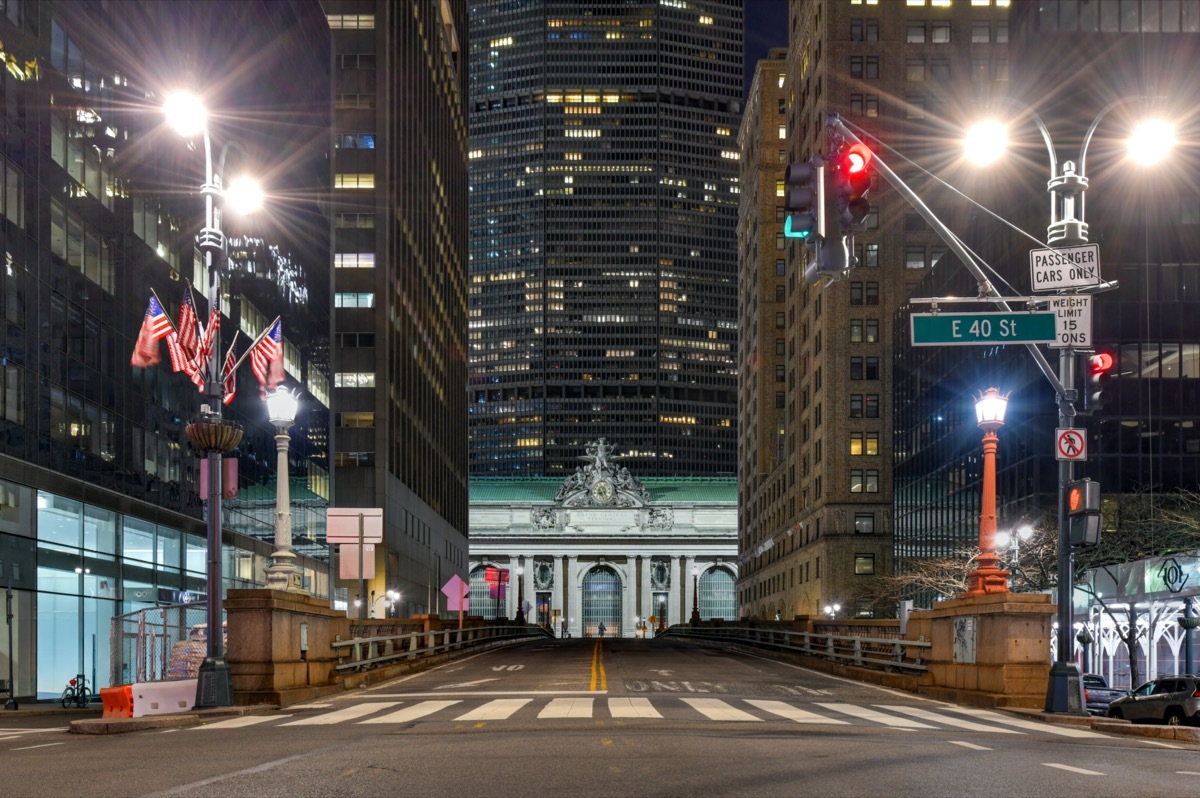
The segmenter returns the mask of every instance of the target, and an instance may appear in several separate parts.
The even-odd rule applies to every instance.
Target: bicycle
[[[92,699],[92,695],[87,686],[87,680],[83,675],[76,678],[72,678],[63,692],[61,698],[61,702],[63,709],[67,708],[71,705],[81,708],[86,708]]]

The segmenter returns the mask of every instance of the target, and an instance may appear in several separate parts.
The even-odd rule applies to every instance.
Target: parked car
[[[1172,725],[1200,725],[1200,677],[1192,675],[1162,676],[1145,683],[1126,696],[1115,700],[1109,705],[1108,716],[1133,721],[1163,722]]]
[[[1128,695],[1127,691],[1109,687],[1104,677],[1096,674],[1084,674],[1082,678],[1085,706],[1088,713],[1093,715],[1104,716],[1108,713],[1109,705],[1117,699]]]

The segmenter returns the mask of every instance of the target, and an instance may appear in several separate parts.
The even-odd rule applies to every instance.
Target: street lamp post
[[[980,394],[976,401],[976,411],[978,426],[984,430],[982,492],[979,532],[979,546],[981,551],[975,568],[967,574],[968,588],[963,596],[979,596],[995,593],[1007,593],[1007,572],[1000,568],[995,544],[996,528],[996,464],[995,459],[998,442],[997,430],[1003,425],[1008,398],[993,387]]]
[[[1020,571],[1020,546],[1022,541],[1028,541],[1032,536],[1034,531],[1032,527],[1026,524],[1019,527],[1015,532],[999,531],[994,535],[995,546],[998,551],[1012,549],[1012,554],[1011,558],[1013,573]],[[1015,574],[1014,577],[1014,592],[1016,592],[1015,587]]]
[[[690,622],[692,626],[698,625],[701,621],[698,602],[698,578],[700,571],[698,566],[692,566],[693,586],[693,605],[690,617]]]
[[[224,632],[221,615],[222,458],[239,444],[243,435],[241,428],[221,419],[225,387],[221,375],[219,315],[221,308],[221,269],[226,258],[226,239],[221,229],[221,214],[224,201],[240,204],[236,191],[224,192],[222,186],[222,175],[229,144],[223,147],[215,170],[206,111],[196,96],[181,93],[169,96],[163,110],[169,124],[181,135],[187,137],[202,135],[205,155],[205,172],[201,192],[205,200],[205,221],[196,242],[203,255],[208,278],[208,297],[217,327],[213,332],[203,391],[206,401],[201,407],[201,420],[187,425],[186,436],[197,449],[207,454],[208,475],[206,604],[207,626],[206,657],[199,667],[195,708],[229,707],[233,702],[230,670],[224,655]],[[253,203],[248,197],[257,191],[242,183],[238,185],[247,206]]]
[[[295,420],[299,406],[298,396],[292,391],[280,387],[266,396],[266,402],[271,422],[276,428],[277,470],[276,507],[274,531],[275,552],[271,555],[272,563],[266,570],[267,587],[272,590],[290,591],[300,591],[299,579],[295,569],[295,555],[292,549],[292,523],[290,509],[289,474],[288,452],[290,439],[288,430]]]
[[[828,615],[830,620],[834,620],[841,608],[839,604],[834,603],[834,604],[825,605],[824,612]]]
[[[518,588],[516,618],[516,624],[520,626],[525,624],[524,598],[523,589],[523,576],[524,570],[522,566],[518,566],[516,569],[518,580]]]
[[[1073,480],[1073,461],[1059,461],[1058,505],[1057,620],[1058,633],[1054,661],[1051,669],[1045,705],[1045,712],[1080,714],[1084,712],[1081,679],[1073,661],[1071,637],[1074,575],[1066,502],[1067,485]],[[1056,149],[1045,122],[1031,109],[1024,109],[1037,126],[1047,149],[1050,171],[1047,187],[1050,200],[1050,221],[1047,227],[1047,243],[1053,247],[1079,246],[1088,243],[1088,226],[1085,220],[1085,194],[1088,184],[1085,167],[1088,147],[1100,123],[1111,110],[1133,100],[1123,97],[1110,103],[1096,115],[1083,138],[1077,162],[1064,161],[1060,172]],[[1058,428],[1074,427],[1078,394],[1076,387],[1076,349],[1060,348],[1058,375],[1051,373],[1035,345],[1028,346],[1056,392],[1059,412]],[[1130,156],[1146,165],[1161,162],[1174,144],[1173,127],[1159,120],[1141,123],[1130,139]],[[1005,147],[1002,125],[992,122],[977,126],[965,143],[986,157],[976,159],[986,163],[996,159]],[[1116,286],[1109,284],[1098,286],[1092,292]],[[978,135],[986,125],[987,133]],[[1073,293],[1085,293],[1076,287]]]

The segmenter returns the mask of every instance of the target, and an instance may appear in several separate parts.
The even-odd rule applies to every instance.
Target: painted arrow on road
[[[435,689],[446,689],[472,687],[480,685],[488,682],[498,680],[494,678],[487,678],[463,683],[444,685],[434,688]]]

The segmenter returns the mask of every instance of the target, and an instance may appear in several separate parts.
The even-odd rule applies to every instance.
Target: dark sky
[[[788,21],[788,0],[745,0],[744,14],[745,47],[744,78],[745,90],[748,91],[757,61],[765,57],[772,47],[787,47]]]

